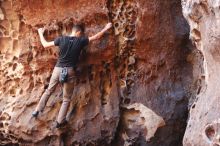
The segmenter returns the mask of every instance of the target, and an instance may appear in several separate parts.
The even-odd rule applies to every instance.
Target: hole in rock
[[[124,100],[124,104],[130,104],[131,100],[129,98],[125,98]]]
[[[192,107],[192,109],[194,109],[196,105],[197,104],[193,104]]]
[[[14,63],[12,69],[14,72],[17,66],[17,63]]]
[[[117,28],[119,27],[119,23],[115,23],[114,25],[116,29]]]
[[[205,133],[207,137],[211,140],[214,138],[216,132],[215,131],[214,127],[211,125],[210,125],[205,129]]]
[[[0,128],[3,128],[3,124],[4,123],[0,122]]]

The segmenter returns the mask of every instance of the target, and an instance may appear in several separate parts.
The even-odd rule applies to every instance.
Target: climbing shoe
[[[37,117],[39,113],[39,111],[35,111],[32,113],[32,117],[38,118]]]
[[[57,129],[64,127],[66,124],[67,126],[68,121],[67,123],[67,120],[65,120],[61,123],[58,123],[56,120],[56,128],[59,128]]]

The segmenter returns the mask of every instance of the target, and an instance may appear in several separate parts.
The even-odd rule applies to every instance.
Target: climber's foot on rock
[[[39,113],[39,111],[35,111],[32,113],[32,117],[37,118],[37,117]]]
[[[64,122],[58,123],[56,120],[56,127],[57,129],[62,128],[67,125],[68,121],[67,123],[67,120],[62,121]]]

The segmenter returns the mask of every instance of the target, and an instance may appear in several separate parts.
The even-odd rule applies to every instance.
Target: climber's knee
[[[70,98],[64,97],[63,100],[64,103],[69,103],[70,102]]]
[[[52,89],[46,89],[45,92],[46,95],[51,95],[53,91]]]

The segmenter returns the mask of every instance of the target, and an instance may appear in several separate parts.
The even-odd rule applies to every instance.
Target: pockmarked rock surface
[[[190,26],[190,37],[193,42],[201,53],[204,59],[203,62],[203,74],[201,80],[203,83],[190,109],[189,118],[187,127],[183,142],[183,146],[219,146],[220,134],[219,128],[220,106],[220,96],[219,84],[220,80],[219,76],[220,72],[220,56],[219,52],[220,40],[220,17],[220,0],[182,0],[183,13],[188,22]]]
[[[188,100],[193,98],[198,86],[197,82],[198,72],[193,72],[194,67],[200,68],[195,59],[196,54],[189,40],[189,27],[182,14],[181,4],[180,0],[107,0],[4,0],[0,0],[0,127],[0,145],[44,145],[105,146],[128,146],[132,145],[151,146],[181,146],[183,135],[185,130],[188,113]],[[58,51],[56,47],[44,49],[40,43],[36,28],[45,27],[47,32],[43,33],[47,40],[52,40],[60,35],[67,35],[71,30],[72,24],[83,23],[86,27],[86,35],[90,36],[101,30],[108,21],[113,22],[113,28],[98,41],[91,43],[81,55],[74,83],[75,87],[67,117],[68,123],[67,127],[60,130],[54,129],[54,123],[61,104],[62,98],[61,86],[58,86],[51,96],[45,109],[38,119],[31,118],[31,114],[48,85],[52,70],[55,65]]]
[[[134,139],[139,137],[140,134],[142,134],[145,138],[146,141],[149,141],[154,135],[159,127],[161,127],[165,125],[165,123],[163,119],[151,110],[142,104],[138,103],[136,103],[128,106],[124,107],[123,113],[122,116],[123,114],[122,120],[123,118],[122,124],[125,129],[123,136],[125,143],[129,144],[129,141],[132,146],[130,139]]]

